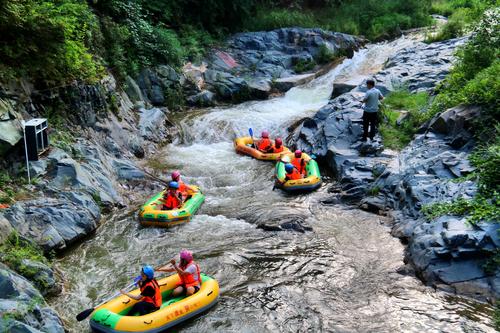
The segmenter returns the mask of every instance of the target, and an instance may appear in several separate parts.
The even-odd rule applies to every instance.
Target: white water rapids
[[[56,263],[66,278],[65,291],[51,303],[65,319],[71,332],[84,332],[88,330],[87,322],[77,323],[73,316],[131,281],[143,264],[156,265],[167,261],[182,248],[192,249],[203,271],[217,278],[221,288],[219,304],[204,315],[185,323],[173,331],[192,332],[493,332],[487,310],[479,304],[448,296],[424,286],[415,276],[397,273],[403,265],[403,245],[390,235],[384,219],[346,206],[321,203],[326,198],[329,179],[321,189],[308,195],[290,196],[271,190],[273,182],[273,165],[235,154],[232,141],[236,136],[247,135],[249,126],[257,133],[265,128],[284,137],[288,126],[303,117],[311,116],[329,101],[333,82],[361,83],[364,78],[377,72],[391,54],[414,43],[413,39],[404,37],[392,42],[368,46],[325,75],[305,85],[291,89],[283,96],[263,101],[253,101],[229,107],[198,110],[176,115],[174,122],[182,129],[180,138],[162,150],[162,161],[170,169],[180,169],[185,181],[199,185],[206,195],[206,201],[191,222],[172,229],[142,228],[137,223],[136,210],[113,216],[101,226],[93,237],[72,250]],[[260,230],[256,225],[270,221],[299,220],[313,229],[304,233],[290,231],[276,232]],[[143,193],[144,200],[153,193]]]

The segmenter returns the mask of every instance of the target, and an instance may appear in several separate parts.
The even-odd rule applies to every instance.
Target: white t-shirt
[[[186,267],[187,268],[183,271],[190,273],[193,277],[195,281],[198,281],[198,277],[196,264],[193,263]]]

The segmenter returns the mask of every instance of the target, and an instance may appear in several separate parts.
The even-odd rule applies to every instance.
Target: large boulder
[[[14,101],[4,98],[0,98],[0,156],[4,154],[8,150],[14,146],[22,139],[23,135],[21,124],[22,119],[17,112],[14,111]]]
[[[446,139],[453,148],[461,148],[473,138],[473,134],[471,133],[472,123],[480,114],[481,108],[477,106],[458,105],[460,106],[449,109],[442,113],[435,116],[429,123],[427,129],[433,132],[446,135]]]
[[[454,54],[457,48],[466,42],[466,37],[429,44],[421,43],[416,43],[414,46],[403,49],[388,59],[382,71],[378,72],[374,77],[376,79],[378,88],[384,93],[388,91],[396,90],[400,87],[407,87],[411,92],[428,91],[432,91],[437,84],[444,79],[451,69],[454,58]],[[359,88],[364,91],[364,85]]]
[[[39,291],[28,281],[24,278],[11,270],[6,266],[0,263],[0,316],[3,318],[0,321],[0,331],[5,332],[32,332],[61,333],[65,332],[63,324],[55,311],[48,307]]]
[[[168,131],[168,126],[170,126],[170,123],[167,118],[165,111],[163,109],[155,108],[150,109],[143,109],[139,110],[140,118],[138,127],[139,127],[140,134],[144,139],[152,141],[158,143],[163,142],[168,139],[169,134]]]
[[[62,192],[55,198],[46,198],[16,203],[4,211],[4,216],[10,223],[15,230],[21,235],[36,242],[47,252],[53,250],[60,251],[75,243],[95,230],[100,219],[100,211],[99,207],[90,195],[82,192]]]
[[[202,74],[207,89],[214,91],[220,100],[231,100],[236,101],[267,98],[271,92],[271,87],[283,92],[297,85],[310,81],[315,77],[314,73],[297,75],[294,69],[294,65],[301,61],[313,62],[320,49],[324,47],[328,48],[332,53],[352,55],[362,44],[361,40],[349,35],[316,29],[292,28],[285,28],[271,31],[240,33],[229,38],[223,50],[213,50],[207,59],[208,69]]]

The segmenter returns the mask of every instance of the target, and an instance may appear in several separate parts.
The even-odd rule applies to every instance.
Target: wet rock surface
[[[199,106],[209,106],[219,102],[231,101],[236,102],[255,99],[265,99],[272,93],[273,88],[283,92],[295,86],[314,78],[314,74],[303,74],[294,72],[294,66],[301,61],[313,62],[321,47],[326,47],[334,54],[352,56],[355,50],[360,48],[362,41],[354,36],[317,29],[291,28],[285,28],[271,31],[240,33],[229,38],[221,49],[214,49],[204,61],[206,65],[197,66],[189,64],[183,68],[182,73],[168,66],[160,66],[156,68],[143,70],[137,79],[137,85],[146,101],[155,106],[165,105],[168,92],[181,91],[187,96],[188,105]],[[139,93],[135,87],[134,82],[130,82],[128,90],[133,98],[138,98]]]
[[[342,85],[333,93],[334,98],[313,117],[305,119],[294,131],[289,138],[298,148],[316,155],[329,166],[339,181],[339,197],[344,202],[355,204],[368,211],[384,214],[395,208],[393,234],[407,242],[406,260],[413,265],[417,273],[427,282],[450,291],[481,299],[494,299],[500,297],[500,272],[486,272],[482,267],[498,246],[499,221],[488,221],[475,226],[468,225],[464,218],[444,216],[434,221],[426,221],[420,211],[423,206],[436,202],[447,202],[460,198],[470,199],[477,193],[477,185],[472,181],[453,181],[471,173],[474,169],[468,160],[474,141],[470,129],[472,120],[480,114],[480,108],[473,106],[458,106],[438,115],[422,128],[409,146],[399,153],[384,149],[379,135],[373,141],[361,142],[363,113],[361,101],[365,89],[362,84],[348,92],[343,91],[350,88]],[[456,39],[428,45],[421,43],[399,52],[389,59],[382,71],[376,74],[377,86],[384,94],[405,85],[412,92],[431,91],[448,73],[453,61],[453,51],[464,43],[466,39]]]
[[[3,317],[0,321],[0,330],[3,332],[34,332],[61,333],[65,332],[62,321],[54,310],[48,307],[39,291],[27,280],[23,277],[12,271],[6,266],[0,263],[0,313]]]

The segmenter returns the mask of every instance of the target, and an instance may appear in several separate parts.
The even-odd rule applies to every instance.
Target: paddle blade
[[[250,135],[252,138],[253,136],[253,129],[251,128],[250,127],[248,131]]]
[[[87,309],[79,313],[76,317],[77,321],[81,321],[87,318],[94,310],[94,308],[89,308],[91,309]]]

